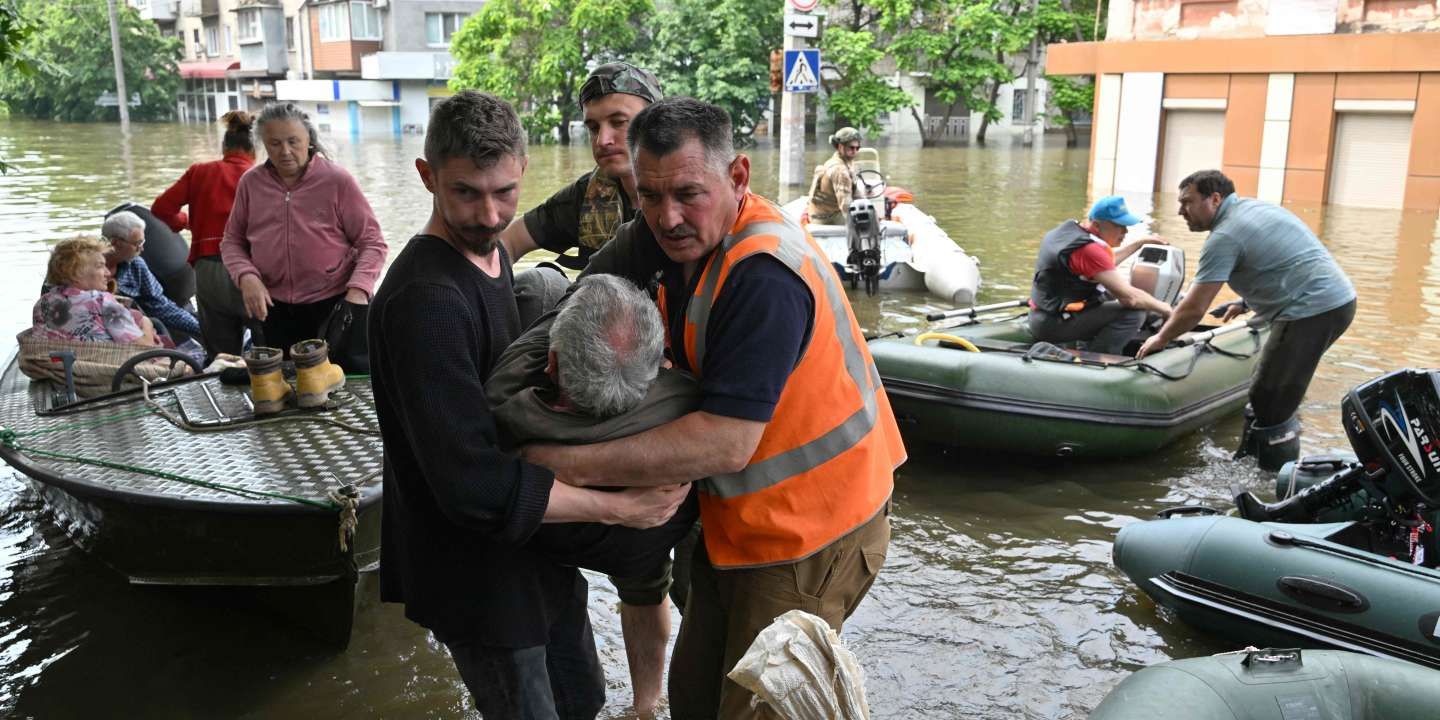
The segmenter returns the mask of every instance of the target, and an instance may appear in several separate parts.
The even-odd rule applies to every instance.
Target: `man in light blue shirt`
[[[1197,274],[1187,295],[1161,330],[1143,344],[1137,358],[1164,348],[1172,339],[1196,326],[1222,286],[1227,283],[1243,300],[1225,311],[1223,321],[1227,322],[1251,308],[1272,327],[1249,391],[1256,438],[1272,437],[1276,429],[1299,424],[1292,420],[1323,354],[1347,329],[1355,315],[1356,293],[1352,283],[1311,230],[1291,212],[1272,204],[1235,195],[1233,182],[1217,170],[1203,170],[1190,175],[1180,183],[1180,213],[1192,231],[1211,230],[1202,249]],[[1262,468],[1270,463],[1261,452]],[[1298,438],[1292,445],[1298,454]]]

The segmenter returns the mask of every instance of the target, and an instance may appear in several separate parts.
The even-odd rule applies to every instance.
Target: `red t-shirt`
[[[188,261],[192,264],[201,257],[220,255],[220,244],[232,208],[239,179],[253,165],[253,158],[242,152],[232,151],[224,154],[222,160],[193,164],[185,173],[182,178],[160,195],[151,207],[151,212],[177,233],[188,226],[191,232],[191,245]],[[189,207],[188,217],[180,208]]]
[[[1116,269],[1113,252],[1104,242],[1094,241],[1072,252],[1069,257],[1069,270],[1076,275],[1091,280],[1099,273]]]

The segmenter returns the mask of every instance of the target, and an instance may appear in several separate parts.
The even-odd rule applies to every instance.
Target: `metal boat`
[[[151,383],[94,398],[76,400],[57,382],[26,378],[13,358],[0,378],[0,459],[24,474],[57,523],[76,544],[135,585],[266,588],[264,603],[294,618],[326,642],[342,646],[349,641],[358,573],[379,567],[382,451],[368,377],[350,377],[328,407],[314,411],[289,410],[268,419],[255,419],[246,386],[226,385],[213,373]]]

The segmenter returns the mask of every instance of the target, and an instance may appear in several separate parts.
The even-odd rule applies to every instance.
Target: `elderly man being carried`
[[[531,442],[592,443],[633,435],[676,419],[698,408],[701,395],[698,383],[689,374],[663,366],[664,330],[658,310],[642,290],[616,275],[596,274],[581,279],[563,308],[542,318],[504,351],[485,386],[499,428],[502,448],[511,449]],[[611,526],[576,524],[542,526],[530,544],[562,563],[609,572],[624,608],[662,608],[672,577],[671,548],[688,533],[699,512],[692,500],[637,547],[636,535]],[[627,626],[625,636],[637,711],[647,715],[656,705],[660,696],[668,631],[661,636],[658,649],[648,648],[647,635]],[[645,622],[644,613],[621,621]]]

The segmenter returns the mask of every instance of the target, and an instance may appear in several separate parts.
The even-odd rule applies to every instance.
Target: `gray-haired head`
[[[559,312],[550,330],[550,346],[557,356],[559,389],[575,410],[596,417],[610,417],[632,410],[644,399],[656,377],[663,358],[664,332],[658,310],[643,291],[618,276],[599,274],[583,278],[570,299]]]
[[[119,240],[128,241],[132,233],[138,229],[143,233],[146,223],[137,215],[128,211],[115,212],[106,218],[102,226],[101,233],[104,238],[111,241]]]
[[[716,171],[723,173],[736,156],[733,140],[731,120],[727,112],[718,106],[688,97],[675,97],[662,100],[645,108],[631,120],[627,134],[627,142],[632,159],[637,157],[641,149],[661,158],[681,148],[692,139],[698,140],[704,149],[707,162]]]
[[[508,154],[522,161],[526,156],[526,136],[517,114],[509,103],[491,94],[466,89],[440,102],[432,109],[424,144],[425,161],[433,168],[438,168],[450,159],[460,157],[469,158],[478,170],[486,170]]]
[[[328,153],[319,140],[316,128],[309,116],[298,105],[288,102],[270,104],[263,108],[255,122],[258,130],[262,132],[267,123],[273,121],[298,121],[303,125],[309,137],[309,144],[313,152],[328,156]]]

